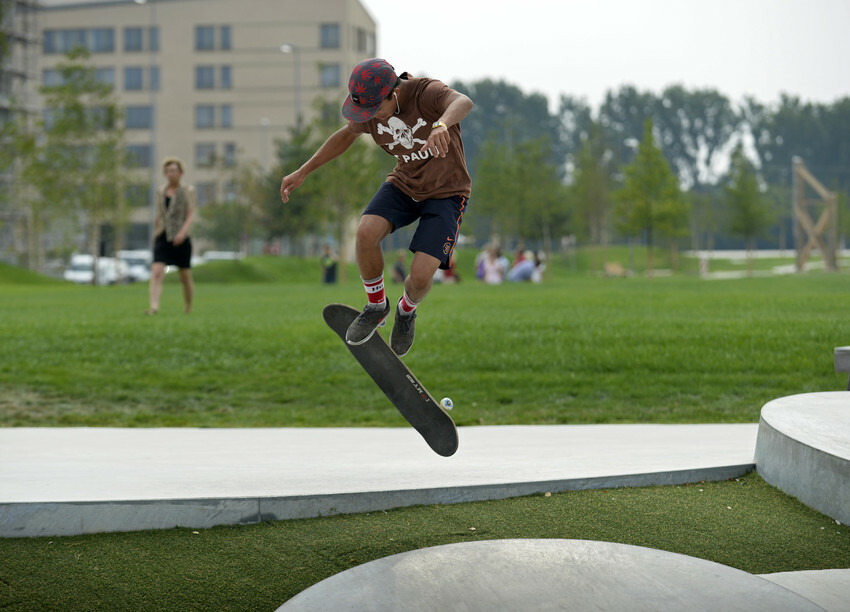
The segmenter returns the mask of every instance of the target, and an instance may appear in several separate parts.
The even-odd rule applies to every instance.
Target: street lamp
[[[300,48],[296,45],[289,43],[283,43],[280,47],[281,52],[288,54],[293,54],[294,64],[295,90],[295,102],[296,126],[300,127],[302,119],[301,110],[301,89],[300,66],[301,61],[300,56]]]
[[[156,121],[155,92],[153,86],[154,59],[153,38],[153,31],[156,26],[155,0],[133,0],[138,5],[150,4],[150,15],[148,36],[149,56],[149,67],[148,78],[150,113],[150,162],[149,195],[151,203],[151,216],[149,226],[149,244],[153,246],[156,214],[156,204],[155,197],[157,184],[156,161],[155,151],[156,145]]]

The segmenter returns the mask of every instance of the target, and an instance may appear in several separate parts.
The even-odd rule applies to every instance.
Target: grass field
[[[471,540],[517,538],[570,538],[620,542],[696,556],[755,573],[850,567],[850,531],[765,484],[756,474],[734,481],[685,486],[586,491],[448,506],[415,507],[375,513],[202,530],[181,529],[54,538],[0,540],[0,609],[11,611],[48,610],[272,610],[313,583],[362,563],[418,548]]]
[[[487,287],[471,281],[471,252],[461,259],[462,284],[436,287],[421,309],[416,345],[406,361],[435,395],[453,397],[458,424],[756,422],[763,403],[785,394],[846,389],[846,376],[833,373],[832,350],[847,342],[847,273],[706,282],[689,273],[660,278],[605,279],[587,273],[589,255],[552,262],[546,284]],[[735,481],[687,486],[576,492],[452,506],[418,507],[377,513],[204,530],[174,530],[72,537],[0,540],[0,610],[210,610],[272,610],[307,586],[357,564],[412,549],[474,539],[513,538],[572,538],[616,541],[688,554],[757,573],[850,566],[850,531],[750,475]],[[75,287],[0,267],[0,426],[402,426],[403,421],[321,321],[321,306],[335,300],[359,306],[364,300],[354,269],[347,269],[349,282],[333,287],[320,286],[316,261],[254,258],[239,262],[218,262],[197,269],[197,308],[191,316],[181,314],[179,286],[169,279],[160,315],[145,318],[146,286]]]
[[[849,276],[821,274],[708,282],[692,277],[609,279],[570,273],[567,264],[558,261],[547,284],[486,286],[468,281],[452,286],[437,286],[420,309],[416,344],[406,361],[436,396],[452,396],[458,424],[655,422],[659,423],[756,422],[762,404],[781,395],[844,388],[847,382],[832,369],[832,347],[847,343],[846,300]],[[359,306],[365,301],[355,273],[341,286],[320,286],[317,263],[260,258],[237,263],[220,262],[197,269],[197,307],[191,316],[181,314],[179,286],[168,282],[161,313],[145,318],[146,286],[76,287],[59,284],[4,284],[0,304],[0,425],[239,426],[399,426],[401,418],[324,325],[320,310],[325,303],[339,301]],[[390,296],[397,297],[401,288],[390,285]]]

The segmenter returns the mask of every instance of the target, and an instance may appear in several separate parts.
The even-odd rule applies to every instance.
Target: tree
[[[200,209],[199,214],[198,235],[208,239],[226,250],[247,252],[246,240],[255,233],[260,215],[260,208],[256,203],[261,201],[264,196],[266,178],[257,162],[239,164],[235,168],[221,169],[225,179],[232,187],[229,191],[233,195],[225,201],[210,203]]]
[[[31,260],[39,271],[43,267],[44,249],[41,238],[47,218],[79,213],[83,217],[88,236],[88,247],[94,258],[95,283],[98,268],[96,259],[100,253],[101,227],[107,221],[120,228],[124,221],[123,193],[125,149],[117,100],[108,85],[98,82],[86,51],[79,49],[70,52],[62,63],[58,64],[59,84],[40,88],[45,100],[44,117],[37,121],[35,130],[20,122],[15,135],[22,182],[32,190],[32,197],[27,199],[30,215],[29,227]]]
[[[683,188],[704,191],[719,180],[718,170],[719,162],[724,161],[730,142],[739,130],[740,118],[727,97],[715,90],[709,89],[689,91],[679,85],[666,87],[656,102],[653,117],[655,128],[659,136],[660,145],[671,165],[675,170]]]
[[[486,143],[494,141],[511,147],[524,142],[537,140],[542,137],[548,137],[550,144],[551,163],[561,164],[565,158],[567,142],[561,137],[562,125],[559,117],[550,113],[547,98],[539,93],[526,94],[517,87],[506,82],[487,79],[466,84],[459,82],[453,83],[452,87],[470,97],[475,103],[474,109],[462,122],[463,141],[469,171],[472,176],[477,175],[477,164]]]
[[[607,92],[598,114],[598,120],[603,127],[609,140],[616,163],[621,164],[630,162],[635,154],[635,148],[641,137],[646,119],[651,118],[656,107],[656,99],[653,93],[647,92],[639,92],[634,86],[622,86],[617,92]]]
[[[651,119],[645,119],[643,136],[634,159],[624,170],[625,180],[622,188],[616,192],[618,227],[623,234],[633,237],[644,235],[647,247],[648,263],[648,274],[652,276],[653,264],[653,243],[655,232],[668,237],[676,232],[687,209],[683,207],[682,198],[677,179],[671,170],[660,149],[656,146],[653,134],[653,125]]]
[[[546,137],[509,147],[492,140],[485,144],[474,183],[475,187],[476,210],[492,217],[494,234],[510,235],[521,240],[542,240],[547,251],[551,250],[551,237],[565,225],[568,217],[566,188],[558,177],[558,169],[551,161],[551,143]]]
[[[613,203],[611,195],[614,169],[612,164],[613,154],[608,148],[602,126],[598,123],[592,122],[575,159],[575,166],[572,187],[572,199],[575,204],[575,228],[582,238],[588,239],[592,245],[604,248],[608,244],[609,234],[610,213]],[[597,269],[593,253],[591,259],[591,270]]]
[[[829,104],[803,102],[799,97],[783,94],[775,107],[765,106],[752,99],[746,100],[741,110],[745,122],[753,136],[754,143],[758,156],[759,168],[766,181],[771,184],[791,185],[792,158],[797,155],[804,160],[808,168],[826,184],[835,185],[838,190],[850,191],[850,174],[846,171],[850,164],[850,97],[846,97]]]
[[[326,223],[330,224],[339,245],[340,261],[340,280],[345,281],[347,244],[352,235],[351,228],[356,220],[395,164],[395,158],[386,154],[368,135],[363,135],[341,156],[333,160],[321,169],[321,180],[315,181],[315,213]],[[315,150],[339,127],[334,106],[334,113],[320,113],[315,123],[317,129],[311,146]]]
[[[748,264],[748,274],[752,276],[752,252],[755,247],[756,238],[763,234],[772,222],[772,216],[768,205],[765,201],[760,192],[755,169],[750,161],[744,155],[742,146],[739,144],[732,156],[729,181],[725,190],[727,205],[730,211],[729,230],[734,234],[743,238],[746,244]]]

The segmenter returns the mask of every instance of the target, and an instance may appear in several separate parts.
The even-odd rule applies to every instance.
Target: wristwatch
[[[432,129],[435,129],[439,127],[443,127],[447,129],[448,129],[448,126],[442,121],[437,121],[432,124]]]

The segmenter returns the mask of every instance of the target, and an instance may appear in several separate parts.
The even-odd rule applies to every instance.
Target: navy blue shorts
[[[433,199],[417,201],[405,194],[391,183],[385,182],[372,199],[363,214],[378,215],[393,224],[393,231],[411,224],[418,219],[419,223],[409,248],[413,252],[421,251],[441,261],[440,268],[445,270],[449,269],[452,252],[458,237],[463,215],[468,202],[467,197],[458,195],[443,199]]]

